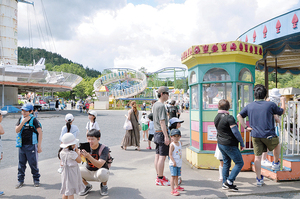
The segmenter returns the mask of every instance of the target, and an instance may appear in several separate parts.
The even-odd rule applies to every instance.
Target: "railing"
[[[146,75],[143,73],[138,71],[132,70],[129,71],[131,72],[124,71],[114,72],[107,75],[101,77],[94,82],[94,89],[97,96],[98,96],[97,93],[101,87],[101,86],[110,84],[111,83],[121,80],[133,80],[138,82],[138,84],[134,85],[131,87],[125,89],[117,90],[113,90],[109,92],[114,96],[115,99],[122,98],[124,98],[136,95],[140,93],[145,90],[147,86],[147,82]]]
[[[280,139],[283,143],[284,151],[285,155],[300,155],[299,134],[300,134],[298,125],[300,124],[300,102],[289,101],[288,104],[287,112],[286,113],[283,117],[283,133],[280,133]]]

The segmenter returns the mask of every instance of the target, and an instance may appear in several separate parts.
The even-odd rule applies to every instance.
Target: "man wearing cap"
[[[32,176],[33,174],[34,187],[39,187],[40,177],[37,161],[38,161],[38,153],[42,152],[41,144],[42,142],[42,129],[40,124],[36,118],[34,118],[32,114],[33,110],[33,105],[29,103],[26,104],[21,107],[22,115],[19,119],[16,125],[15,129],[16,133],[21,133],[21,146],[19,146],[19,153],[18,176],[18,183],[15,188],[17,189],[22,187],[24,183],[26,164],[27,160],[31,169]]]
[[[154,135],[154,142],[156,145],[155,166],[156,172],[157,172],[156,185],[163,186],[169,186],[170,184],[169,180],[164,176],[163,177],[164,168],[164,164],[166,157],[169,153],[169,146],[170,140],[168,134],[167,128],[168,124],[168,118],[166,109],[164,105],[164,102],[168,100],[169,95],[168,91],[170,90],[166,87],[164,86],[160,86],[158,90],[158,100],[153,106],[153,119],[155,132]]]
[[[266,101],[265,100],[267,93],[266,89],[263,85],[259,84],[254,87],[254,93],[255,101],[250,103],[237,115],[240,125],[245,128],[246,131],[251,131],[252,141],[254,149],[255,159],[254,163],[255,167],[257,186],[261,186],[264,184],[263,177],[261,174],[261,163],[262,153],[267,151],[267,149],[274,152],[274,161],[272,164],[272,170],[280,170],[280,165],[279,158],[280,150],[279,139],[275,132],[274,115],[280,115],[284,114],[285,110],[285,97],[280,97],[281,103],[281,108],[278,107],[274,102]],[[243,118],[248,116],[250,128],[246,125]]]

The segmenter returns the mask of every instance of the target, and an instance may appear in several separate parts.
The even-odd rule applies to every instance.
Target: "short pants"
[[[148,128],[148,124],[146,124],[142,123],[142,131],[147,131],[149,127]]]
[[[153,134],[149,134],[148,139],[149,141],[153,141],[152,140],[154,136]]]
[[[277,136],[270,139],[266,138],[256,138],[252,137],[253,146],[254,148],[254,152],[255,156],[261,156],[263,152],[267,152],[267,149],[269,149],[269,151],[273,151],[279,143],[279,136],[278,138]]]
[[[171,176],[181,176],[181,167],[179,167],[169,166],[170,170]]]
[[[161,156],[168,156],[169,154],[169,146],[164,144],[164,137],[163,132],[159,131],[161,132],[155,132],[154,137],[154,142],[156,145],[156,154],[159,154]]]

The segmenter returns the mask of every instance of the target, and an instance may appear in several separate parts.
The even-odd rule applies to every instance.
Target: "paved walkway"
[[[125,151],[121,150],[120,146],[111,146],[112,156],[116,159],[112,165],[110,178],[108,183],[109,191],[109,196],[101,196],[99,192],[99,183],[91,182],[93,188],[91,192],[86,196],[81,197],[76,195],[75,198],[85,198],[89,199],[96,198],[112,198],[137,199],[150,198],[165,199],[175,197],[170,195],[171,187],[161,187],[155,185],[155,179],[156,175],[154,167],[154,150],[146,150],[146,142],[141,142],[142,151],[135,151],[133,147]],[[184,159],[182,170],[182,175],[183,181],[182,186],[187,190],[181,193],[181,198],[224,198],[237,196],[238,198],[242,198],[247,195],[255,195],[273,193],[287,193],[300,191],[300,181],[286,182],[277,183],[266,178],[264,187],[256,187],[255,174],[252,172],[244,172],[240,173],[235,183],[239,187],[239,192],[230,192],[221,189],[221,184],[218,180],[218,170],[203,170],[192,168],[190,164]],[[0,190],[6,192],[1,198],[25,199],[29,198],[36,199],[48,198],[52,199],[61,198],[59,193],[60,187],[60,175],[57,171],[59,166],[59,162],[57,158],[50,158],[39,162],[41,177],[41,186],[34,189],[29,167],[26,172],[25,186],[19,189],[15,189],[17,170],[17,166],[8,167],[0,170],[1,181],[0,182]],[[183,140],[185,146],[188,142],[189,138],[185,135],[189,135],[188,130],[188,115],[187,113],[182,116],[185,121],[182,128]],[[170,178],[169,169],[166,160],[165,175]],[[57,146],[55,146],[53,150],[57,150]]]

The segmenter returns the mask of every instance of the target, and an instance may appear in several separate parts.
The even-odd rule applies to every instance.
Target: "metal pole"
[[[176,89],[177,88],[176,83],[176,71],[174,67],[174,89]]]
[[[265,64],[264,68],[265,76],[265,85],[267,92],[267,96],[268,94],[268,74],[267,59],[267,54],[266,57],[264,61],[264,66]]]
[[[277,68],[278,70],[277,65],[277,56],[275,59],[275,79],[276,89],[277,87]]]

